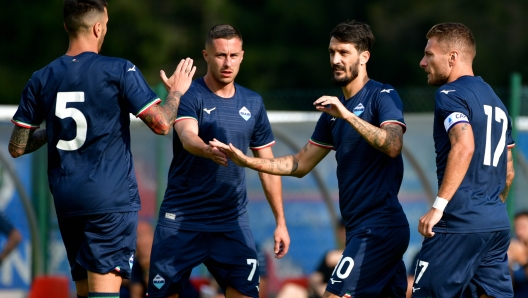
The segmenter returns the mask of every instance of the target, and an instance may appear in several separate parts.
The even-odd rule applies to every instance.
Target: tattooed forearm
[[[348,120],[355,130],[372,146],[376,149],[392,157],[395,157],[400,154],[403,142],[403,128],[397,124],[386,124],[381,128],[374,126],[367,122],[357,117],[353,117]]]
[[[508,151],[507,158],[507,169],[505,186],[502,192],[499,194],[499,198],[500,198],[502,202],[505,202],[508,196],[515,174],[515,173],[513,165],[513,158],[511,152],[512,151]]]
[[[249,168],[271,174],[280,175],[287,175],[295,173],[298,168],[298,161],[296,157],[291,155],[282,157],[270,159],[257,159],[248,163]]]
[[[47,143],[47,134],[45,128],[37,131],[17,126],[15,126],[12,133],[8,148],[10,153],[12,157],[16,157],[33,152]]]
[[[168,94],[165,104],[163,106],[157,105],[153,105],[139,116],[144,122],[153,132],[157,134],[161,134],[165,135],[170,131],[175,121],[177,114],[179,104],[182,94],[178,91],[173,91]]]

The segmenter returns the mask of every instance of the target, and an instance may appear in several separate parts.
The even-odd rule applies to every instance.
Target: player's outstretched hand
[[[221,142],[214,138],[213,141],[209,141],[209,145],[217,148],[222,152],[226,154],[234,163],[240,166],[245,167],[247,166],[247,163],[248,157],[238,149],[231,144],[228,145]]]
[[[289,249],[290,243],[290,238],[286,226],[282,226],[277,226],[274,233],[274,244],[275,242],[274,249],[275,256],[278,260],[279,259],[285,256],[287,253]]]
[[[196,68],[193,64],[193,60],[189,58],[181,60],[172,76],[168,78],[163,70],[160,71],[160,76],[168,92],[172,92],[177,91],[183,94],[188,90],[192,81]]]
[[[351,115],[351,113],[340,101],[338,97],[332,96],[322,96],[313,103],[315,107],[318,111],[322,111],[327,113],[337,118],[341,118],[345,119]]]
[[[216,164],[227,167],[227,158],[226,154],[221,151],[216,147],[209,145],[206,151],[207,157],[215,162]]]
[[[435,235],[435,234],[432,230],[434,226],[435,225],[439,222],[443,215],[443,211],[440,210],[435,208],[431,208],[431,210],[423,216],[420,218],[419,223],[418,230],[423,236],[427,237],[431,237]]]

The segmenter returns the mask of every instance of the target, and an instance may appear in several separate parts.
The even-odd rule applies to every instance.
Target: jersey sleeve
[[[14,228],[10,221],[5,216],[3,213],[0,213],[0,233],[5,235],[9,235]]]
[[[435,98],[436,102],[435,103],[436,114],[444,121],[444,127],[447,133],[455,125],[459,123],[469,123],[469,117],[471,113],[469,108],[465,100],[460,97],[462,93],[450,92],[445,93],[445,89],[444,92],[437,91]]]
[[[193,91],[193,85],[195,84],[193,81],[193,84],[185,94],[181,98],[176,120],[176,122],[186,119],[195,119],[198,123],[200,107],[199,99]]]
[[[45,109],[39,105],[41,104],[37,100],[37,96],[35,90],[34,84],[35,80],[30,79],[23,90],[21,98],[20,103],[16,112],[11,121],[16,125],[22,127],[30,129],[37,129],[43,121],[45,116],[43,112]]]
[[[403,104],[398,94],[391,85],[384,85],[380,92],[375,103],[375,109],[378,115],[379,122],[381,127],[388,124],[396,124],[402,126],[404,134],[406,130],[406,125],[404,121],[403,112]]]
[[[275,143],[274,137],[264,104],[263,103],[261,98],[260,100],[261,102],[259,112],[256,118],[255,126],[253,132],[249,146],[251,150],[259,150],[268,147],[273,146]]]
[[[507,140],[507,148],[510,149],[514,147],[515,147],[515,142],[512,136],[512,122],[511,117],[508,116],[508,125],[506,133]]]
[[[317,123],[314,131],[309,141],[312,144],[323,148],[335,150],[330,124],[330,115],[326,113],[322,113]]]
[[[126,61],[123,70],[124,73],[122,78],[123,96],[127,105],[128,112],[136,116],[137,117],[151,106],[157,104],[161,101],[157,95],[152,90],[149,86],[138,68],[130,62]]]

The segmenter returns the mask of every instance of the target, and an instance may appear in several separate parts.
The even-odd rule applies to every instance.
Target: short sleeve
[[[387,124],[397,124],[403,127],[403,132],[407,131],[406,130],[406,126],[404,121],[403,112],[403,105],[401,100],[397,92],[389,85],[383,85],[379,95],[376,101],[376,110],[378,115],[378,119],[381,127]]]
[[[5,235],[9,235],[14,228],[10,221],[7,219],[3,213],[0,213],[0,233]]]
[[[312,144],[323,148],[335,150],[334,145],[330,123],[331,119],[329,114],[325,113],[322,113],[317,123],[313,133],[309,141]]]
[[[514,147],[515,147],[515,142],[512,136],[512,122],[511,117],[508,116],[508,125],[506,133],[507,139],[507,147],[510,149]]]
[[[127,105],[128,112],[138,117],[143,112],[147,110],[151,105],[157,104],[161,101],[157,95],[152,90],[149,86],[138,68],[130,62],[126,60],[123,70],[124,73],[122,77],[123,94]]]
[[[192,85],[187,92],[181,97],[180,104],[178,108],[177,119],[176,117],[176,122],[186,119],[193,119],[198,121],[198,111],[200,111],[199,100],[192,90]]]
[[[448,92],[451,90],[443,90],[437,92],[435,97],[436,101],[435,103],[436,115],[440,117],[444,124],[444,127],[447,132],[456,124],[462,122],[469,123],[469,118],[471,114],[468,104],[459,96],[462,93]]]
[[[35,91],[35,87],[33,84],[37,81],[32,79],[28,81],[28,82],[23,90],[19,106],[16,112],[11,121],[16,125],[22,127],[30,129],[37,129],[43,121],[45,116],[43,112],[45,109],[41,107],[38,101],[37,96]]]
[[[257,150],[265,148],[274,145],[275,142],[271,127],[262,99],[259,98],[260,104],[259,112],[256,118],[255,125],[251,138],[249,146],[251,150]]]

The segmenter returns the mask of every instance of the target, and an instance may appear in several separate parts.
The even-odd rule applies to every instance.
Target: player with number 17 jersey
[[[511,121],[507,110],[502,102],[487,83],[479,76],[464,76],[439,88],[436,94],[434,128],[433,134],[435,143],[438,185],[442,183],[447,162],[447,157],[451,148],[448,132],[455,125],[464,121],[471,125],[474,136],[474,151],[472,159],[466,174],[460,186],[445,209],[443,217],[433,228],[433,232],[450,233],[461,233],[490,232],[510,229],[509,218],[505,207],[499,196],[505,186],[507,153],[507,148],[511,148],[515,145],[511,135]]]
[[[138,115],[160,100],[149,87],[137,67],[125,59],[107,57],[91,52],[85,52],[75,56],[63,55],[32,75],[23,92],[20,105],[12,120],[13,124],[30,129],[37,128],[45,120],[48,142],[48,163],[49,186],[54,198],[55,207],[58,217],[136,211],[140,209],[140,202],[130,149],[129,113]]]

